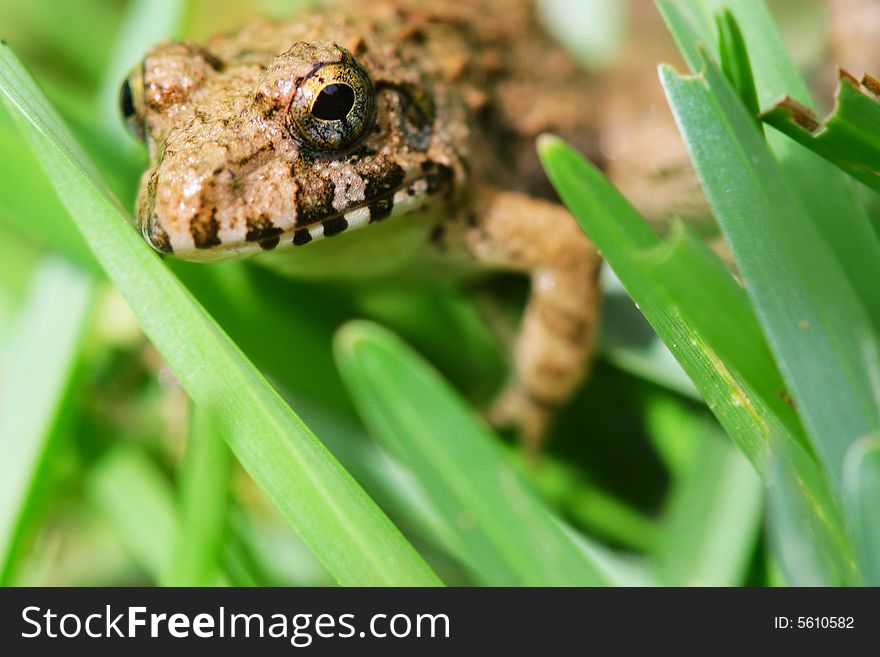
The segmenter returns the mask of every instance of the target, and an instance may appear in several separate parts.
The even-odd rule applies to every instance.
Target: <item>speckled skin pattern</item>
[[[188,42],[162,43],[151,50],[132,78],[133,123],[145,134],[152,162],[142,179],[137,211],[141,233],[159,251],[197,261],[274,251],[270,259],[295,263],[309,251],[330,262],[337,251],[362,256],[365,271],[387,246],[387,262],[407,259],[389,243],[400,231],[389,226],[423,226],[418,242],[426,253],[466,259],[489,267],[519,271],[531,277],[532,290],[516,345],[510,383],[491,414],[496,423],[517,425],[528,445],[537,445],[553,416],[585,376],[596,327],[598,255],[553,194],[536,158],[534,140],[542,131],[559,134],[596,159],[595,104],[590,80],[536,24],[532,2],[507,0],[394,2],[353,0],[283,24],[256,20],[233,33],[216,37],[201,45]],[[302,105],[302,95],[328,65],[344,65],[352,57],[369,78],[373,97],[361,93],[355,101],[369,104],[370,122],[352,143],[326,153],[310,147],[292,116]]]

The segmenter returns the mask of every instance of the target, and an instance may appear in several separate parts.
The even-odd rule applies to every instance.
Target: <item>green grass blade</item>
[[[375,324],[356,322],[344,326],[336,338],[336,352],[341,372],[372,435],[412,470],[448,526],[458,533],[468,567],[482,583],[490,585],[592,585],[608,583],[609,579],[572,541],[507,460],[490,432],[472,416],[472,412],[439,375],[398,338]]]
[[[685,80],[666,67],[660,73],[673,111],[705,190],[746,281],[746,287],[815,446],[825,462],[832,480],[839,484],[843,457],[852,442],[877,430],[879,421],[866,353],[879,353],[876,347],[877,336],[868,314],[827,244],[813,228],[801,198],[793,192],[748,113],[712,63],[706,61],[705,76]]]
[[[755,83],[744,40],[738,25],[731,12],[725,8],[717,17],[717,28],[719,35],[719,47],[720,61],[722,69],[751,113],[756,117],[760,111]]]
[[[880,287],[874,283],[880,276],[880,241],[853,189],[852,181],[838,168],[781,133],[770,129],[765,137],[784,175],[801,200],[806,213],[803,217],[821,237],[842,268],[850,284],[864,304],[876,331],[880,331]],[[692,73],[700,73],[707,53],[714,59],[718,40],[711,17],[715,13],[726,9],[732,15],[742,34],[749,56],[760,107],[768,107],[787,94],[810,109],[814,107],[807,87],[787,53],[764,0],[657,0],[657,4],[684,56]]]
[[[655,555],[658,578],[662,584],[674,586],[741,586],[756,546],[762,514],[763,485],[752,466],[740,451],[736,450],[716,426],[694,419],[692,415],[690,425],[678,439],[697,442],[694,462],[675,484],[666,509]]]
[[[880,192],[880,102],[863,92],[858,82],[845,73],[840,75],[834,111],[822,123],[818,121],[815,113],[789,98],[778,102],[761,116],[762,120],[824,158],[874,190]]]
[[[657,527],[652,520],[596,485],[590,483],[564,462],[545,454],[539,468],[528,467],[523,463],[521,469],[522,474],[546,500],[573,522],[591,534],[598,534],[623,547],[641,552],[649,551],[656,539]]]
[[[100,90],[97,95],[95,110],[100,117],[100,125],[107,137],[126,151],[124,155],[130,157],[143,151],[143,147],[128,134],[120,113],[118,97],[121,84],[135,65],[139,63],[148,49],[163,39],[178,35],[188,6],[187,0],[134,0],[128,4],[120,27],[117,31],[113,52],[107,60],[110,64],[104,74]]]
[[[694,430],[694,409],[684,403],[681,398],[671,395],[664,391],[653,391],[646,395],[644,409],[645,426],[655,450],[673,479],[680,479],[685,477],[697,463],[698,453],[700,446],[698,435]],[[708,422],[708,418],[703,419]]]
[[[776,28],[770,12],[763,0],[654,0],[692,72],[699,71],[702,65],[703,52],[718,53],[717,47],[720,41],[717,22],[712,17],[724,13],[737,25],[749,55],[759,106],[765,107],[786,93],[790,93],[802,103],[812,106],[809,90],[790,58]]]
[[[795,586],[836,586],[860,584],[864,577],[856,566],[854,550],[850,536],[842,524],[842,520],[834,514],[826,514],[824,510],[836,508],[836,503],[832,498],[825,475],[819,470],[813,458],[796,446],[786,454],[778,453],[770,466],[768,533],[775,557],[785,575],[786,582]]]
[[[745,293],[710,249],[681,229],[664,245],[637,213],[595,167],[558,139],[545,137],[538,148],[547,173],[569,209],[615,271],[632,298],[694,382],[720,423],[768,484],[777,477],[773,463],[785,463],[782,474],[804,486],[791,486],[804,526],[838,551],[833,554],[835,571],[851,574],[851,555],[840,514],[829,493],[826,477],[806,450],[807,440],[797,415],[785,401],[785,387]]]
[[[0,225],[0,345],[4,344],[9,330],[16,320],[19,308],[28,291],[33,273],[41,259],[41,255],[30,245],[22,242]]]
[[[85,0],[75,3],[60,3],[55,1],[35,0],[31,2],[5,2],[0,5],[0,22],[3,26],[4,36],[20,51],[46,59],[72,77],[97,80],[105,64],[108,54],[106,46],[110,40],[118,19],[118,5],[100,0]]]
[[[699,70],[701,59],[700,49],[713,46],[718,42],[714,34],[711,16],[699,0],[655,0],[655,3],[688,67],[693,71]]]
[[[439,583],[436,576],[394,526],[187,291],[131,227],[130,220],[93,174],[93,169],[17,59],[7,47],[0,48],[0,91],[19,114],[34,151],[105,271],[131,307],[148,337],[152,340],[194,402],[215,414],[226,438],[240,462],[340,583],[358,585],[414,585]]]
[[[602,321],[596,350],[604,359],[616,367],[637,377],[664,387],[691,398],[701,399],[699,392],[678,362],[641,314],[612,271],[607,270],[602,273],[603,286]]]
[[[743,292],[714,254],[681,229],[671,242],[664,245],[649,226],[593,165],[556,138],[544,137],[538,147],[545,169],[564,202],[601,252],[640,309],[692,379],[722,424],[760,471],[764,471],[774,440],[804,441],[797,416],[778,397],[784,387]],[[717,322],[718,316],[728,317],[728,322]]]
[[[39,164],[11,114],[4,105],[0,104],[0,151],[5,156],[0,159],[0,218],[5,230],[19,241],[27,241],[32,244],[57,253],[96,275],[101,276],[101,270],[84,240],[68,217],[66,208],[61,204],[53,190],[47,188],[47,182]]]
[[[34,523],[32,508],[40,490],[40,473],[50,453],[50,446],[61,427],[61,419],[70,405],[75,371],[85,330],[91,318],[93,306],[93,284],[87,276],[61,261],[50,260],[36,271],[25,302],[5,346],[0,391],[0,523],[0,584],[9,584],[14,581],[21,543],[27,527]]]
[[[115,449],[102,458],[89,472],[87,482],[87,493],[91,502],[113,527],[117,537],[134,560],[157,583],[169,567],[173,542],[180,528],[171,484],[155,464],[142,449],[131,446],[122,446]]]
[[[812,225],[802,199],[789,186],[788,180],[766,147],[747,112],[711,62],[706,62],[704,76],[685,80],[666,68],[661,72],[664,86],[704,187],[743,274],[750,295],[819,456],[840,500],[843,460],[848,448],[861,437],[876,433],[880,421],[873,375],[877,367],[877,335],[874,324],[829,244]]]
[[[233,459],[220,431],[209,414],[195,406],[191,421],[186,454],[180,478],[178,504],[181,530],[174,541],[168,572],[162,581],[169,586],[209,586],[218,582],[220,561],[226,534],[230,476]]]
[[[851,447],[844,464],[845,481],[844,490],[847,509],[850,513],[857,546],[866,586],[880,586],[880,503],[880,440],[876,435],[862,439]]]

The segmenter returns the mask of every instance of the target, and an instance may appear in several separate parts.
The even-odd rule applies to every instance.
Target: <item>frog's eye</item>
[[[290,107],[289,116],[296,138],[318,151],[336,151],[348,147],[364,134],[372,121],[375,103],[373,86],[367,74],[347,51],[341,62],[324,64],[316,68],[299,84]]]
[[[137,138],[143,140],[144,136],[144,129],[142,117],[142,111],[144,100],[144,94],[143,77],[141,67],[137,67],[122,83],[119,94],[119,103],[120,111],[130,132]]]

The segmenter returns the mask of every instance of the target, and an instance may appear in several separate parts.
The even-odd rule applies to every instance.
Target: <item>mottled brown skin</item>
[[[142,181],[137,213],[143,236],[159,250],[190,259],[203,260],[274,250],[262,258],[307,275],[342,256],[355,262],[350,269],[333,263],[326,271],[366,277],[375,264],[387,275],[394,263],[441,256],[519,272],[531,277],[532,290],[515,348],[513,373],[492,414],[494,422],[518,426],[527,445],[537,446],[557,409],[566,402],[585,376],[597,326],[599,255],[554,196],[535,155],[534,139],[544,131],[559,134],[596,158],[596,110],[590,81],[536,24],[532,2],[466,1],[389,2],[344,1],[317,14],[285,23],[251,22],[236,33],[213,38],[202,46],[187,42],[161,44],[148,53],[139,75],[133,76],[135,107],[133,123],[145,132],[152,162]],[[370,127],[355,142],[334,152],[318,152],[303,143],[290,119],[298,88],[318,65],[343,60],[350,53],[370,78],[376,99]],[[400,228],[420,226],[417,240],[399,241]]]

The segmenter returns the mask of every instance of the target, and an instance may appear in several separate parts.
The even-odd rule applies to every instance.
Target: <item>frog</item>
[[[299,278],[369,281],[398,276],[404,269],[510,271],[528,278],[531,287],[511,348],[510,376],[487,414],[494,425],[514,428],[528,449],[539,450],[559,412],[587,377],[599,322],[601,256],[554,192],[542,170],[534,143],[545,132],[561,136],[598,162],[602,160],[595,118],[599,109],[590,76],[543,30],[533,1],[351,0],[329,4],[291,20],[252,19],[236,30],[203,41],[169,40],[152,47],[121,87],[120,109],[132,132],[146,142],[150,163],[141,177],[136,210],[137,225],[145,240],[162,255],[200,262],[253,257],[254,261]]]

